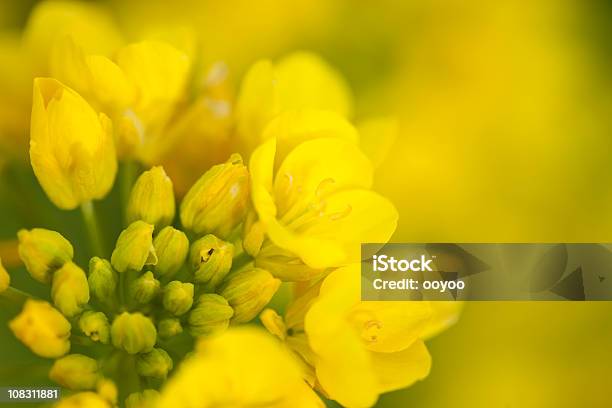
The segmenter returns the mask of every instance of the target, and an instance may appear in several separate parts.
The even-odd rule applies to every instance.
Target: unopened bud
[[[94,342],[99,342],[103,344],[108,344],[110,337],[110,325],[108,319],[103,312],[86,311],[79,317],[79,327],[82,332]]]
[[[271,273],[261,268],[254,268],[237,272],[229,275],[222,287],[220,293],[228,302],[234,310],[234,315],[232,319],[232,323],[241,323],[250,321],[266,306],[279,287],[281,282],[280,280],[273,277]]]
[[[157,329],[160,337],[165,339],[170,338],[181,333],[182,333],[183,329],[179,319],[177,318],[164,318],[159,321]]]
[[[157,261],[155,250],[153,246],[153,235],[154,226],[142,221],[135,221],[122,231],[118,239],[114,250],[111,257],[112,266],[120,273],[130,270],[141,271],[145,265],[155,265]]]
[[[158,260],[157,264],[154,269],[156,276],[172,276],[181,268],[185,261],[189,248],[189,242],[186,236],[183,232],[169,226],[162,229],[155,238],[153,243]]]
[[[66,263],[72,260],[74,252],[71,243],[57,232],[40,228],[35,228],[31,230],[21,230],[18,232],[19,246],[19,254],[28,271],[33,278],[42,283],[49,283],[53,272],[58,269]]]
[[[150,319],[139,313],[131,313],[125,312],[116,317],[111,326],[111,336],[113,345],[117,348],[125,350],[128,354],[133,354],[152,351],[157,335],[155,327]]]
[[[156,166],[147,171],[143,172],[136,181],[132,189],[127,206],[127,219],[130,223],[137,220],[141,220],[147,223],[154,225],[157,230],[171,224],[175,214],[175,202],[172,182],[161,166]]]
[[[51,306],[47,301],[27,300],[24,305],[22,312],[19,315],[9,322],[9,326],[14,335],[33,352],[41,357],[52,358],[57,358],[65,354],[69,351],[70,347],[69,337],[70,337],[71,326],[67,319],[56,309]]]
[[[180,214],[182,225],[196,234],[200,235],[211,233],[225,239],[230,233],[242,220],[248,207],[249,195],[249,174],[239,154],[233,154],[227,162],[212,167],[196,182],[186,195],[181,204]]]
[[[151,351],[143,354],[139,354],[136,360],[136,370],[139,375],[143,377],[150,377],[164,380],[168,373],[173,367],[173,362],[172,360],[166,351],[160,348],[155,348]]]
[[[117,406],[118,392],[116,384],[111,380],[106,378],[102,378],[96,383],[96,388],[97,394],[103,398],[114,407]]]
[[[160,291],[160,282],[154,277],[152,272],[148,271],[141,276],[134,280],[131,284],[129,290],[130,297],[137,301],[138,303],[143,304],[149,303]]]
[[[109,261],[96,257],[92,257],[89,263],[89,271],[88,282],[90,289],[91,295],[95,298],[103,302],[112,302],[115,296],[118,278]]]
[[[190,253],[190,259],[195,281],[203,285],[206,291],[214,291],[230,270],[232,265],[232,260],[234,252],[234,248],[232,244],[221,240],[213,235],[209,234],[193,243]]]
[[[160,395],[158,391],[151,389],[147,389],[140,392],[136,392],[131,394],[126,398],[125,403],[125,408],[149,408],[157,406],[157,403],[160,397]]]
[[[2,260],[0,258],[0,293],[4,292],[10,285],[10,276],[7,271],[2,264]]]
[[[194,285],[191,283],[185,283],[178,281],[172,281],[164,288],[163,303],[164,308],[175,316],[179,316],[189,311],[193,303],[194,289]]]
[[[72,317],[78,314],[83,310],[83,306],[88,303],[90,298],[88,282],[85,272],[78,266],[72,262],[67,262],[59,269],[54,273],[52,284],[51,295],[54,304],[65,316]]]
[[[49,373],[49,378],[62,386],[72,390],[87,390],[94,389],[100,377],[99,369],[97,361],[92,358],[79,354],[70,354],[55,361]]]
[[[262,222],[258,220],[257,213],[251,209],[247,214],[244,225],[242,245],[246,253],[253,257],[258,255],[265,238],[265,228]]]
[[[193,336],[202,336],[211,334],[225,330],[229,325],[230,320],[234,312],[232,308],[228,303],[226,299],[219,295],[215,294],[205,294],[200,296],[189,316],[188,322],[190,331]]]

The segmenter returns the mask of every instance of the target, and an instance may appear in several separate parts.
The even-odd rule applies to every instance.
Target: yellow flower
[[[10,285],[10,276],[7,271],[2,264],[2,261],[0,257],[0,293],[4,292]]]
[[[154,270],[157,276],[172,276],[179,270],[184,263],[189,250],[189,241],[185,233],[170,226],[167,226],[160,231],[154,239],[153,244],[158,260]]]
[[[121,233],[117,240],[115,248],[111,256],[111,263],[114,269],[119,273],[123,273],[129,270],[141,271],[145,265],[156,265],[158,261],[153,244],[153,234],[154,226],[139,220],[133,222],[125,229]]]
[[[53,406],[55,408],[111,408],[111,406],[104,398],[97,394],[93,392],[88,391],[86,392],[80,392],[72,395],[68,397],[62,398],[58,403]]]
[[[249,327],[232,328],[220,335],[200,341],[196,353],[181,365],[177,372],[166,384],[162,391],[158,407],[205,407],[232,406],[238,407],[251,406],[262,406],[274,408],[289,407],[303,408],[324,406],[313,391],[304,383],[299,366],[292,356],[280,343],[260,329]]]
[[[87,201],[103,198],[109,191],[112,186],[117,168],[117,163],[110,120],[103,114],[98,115],[84,99],[71,89],[54,79],[48,78],[37,78],[34,82],[34,89],[31,124],[30,157],[33,169],[41,185],[52,202],[61,209],[72,209]]]
[[[264,242],[256,256],[256,265],[269,270],[283,280],[309,280],[326,268],[339,266],[359,261],[361,242],[387,242],[395,230],[398,214],[391,202],[370,190],[373,174],[371,162],[359,149],[355,142],[356,133],[348,123],[330,113],[312,112],[293,112],[282,115],[271,123],[265,131],[267,141],[254,151],[249,166],[252,182],[252,201],[260,222],[270,241]]]
[[[306,314],[304,324],[305,332],[314,355],[314,365],[318,382],[326,395],[347,407],[368,407],[375,404],[379,394],[406,387],[428,375],[431,363],[431,358],[421,338],[431,315],[429,302],[420,301],[410,302],[360,302],[360,278],[359,264],[354,264],[336,270],[329,275],[322,284],[318,297]]]
[[[68,352],[70,348],[70,341],[69,341],[71,326],[64,316],[47,302],[34,300],[27,300],[22,311],[19,315],[9,322],[9,326],[14,335],[31,350],[36,354],[48,358],[57,358],[62,356]]]
[[[258,315],[261,311],[269,302],[280,286],[281,281],[273,277],[271,273],[261,268],[247,268],[230,274],[225,280],[219,292],[227,301],[234,311],[231,322],[235,324],[248,322]]]
[[[352,109],[352,100],[349,89],[340,74],[317,55],[306,52],[296,52],[285,57],[274,64],[268,60],[260,60],[253,65],[243,79],[236,106],[237,133],[245,154],[249,153],[263,141],[262,132],[268,123],[280,113],[290,110],[308,108],[332,111],[344,116],[350,116]]]
[[[54,273],[52,282],[51,295],[54,304],[66,317],[72,317],[78,314],[83,310],[83,306],[89,302],[90,296],[88,282],[85,272],[78,266],[72,262],[67,262],[59,269]]]

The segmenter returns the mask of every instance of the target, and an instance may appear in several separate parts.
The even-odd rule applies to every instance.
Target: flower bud
[[[41,357],[52,358],[57,358],[62,356],[68,352],[70,348],[70,343],[69,341],[71,326],[64,316],[47,302],[28,299],[25,303],[22,311],[19,315],[9,322],[9,326],[14,335],[33,352]]]
[[[125,408],[148,408],[157,406],[157,403],[160,397],[159,392],[153,389],[146,389],[141,392],[136,392],[131,394],[126,398],[125,403]]]
[[[21,259],[24,263],[28,271],[33,278],[42,283],[49,283],[51,280],[51,274],[65,263],[71,261],[74,253],[72,245],[62,235],[57,232],[40,228],[35,228],[29,231],[24,229],[18,232],[19,246],[18,250]]]
[[[242,245],[246,253],[255,258],[258,254],[265,238],[265,228],[263,223],[258,220],[256,212],[252,210],[249,210],[244,224]]]
[[[150,377],[164,380],[168,373],[173,367],[173,362],[172,360],[166,351],[160,348],[155,348],[151,351],[137,356],[136,363],[136,370],[139,375],[143,377]]]
[[[89,357],[79,354],[70,354],[55,361],[49,373],[49,378],[63,387],[73,390],[87,390],[94,389],[100,377],[99,369],[97,361]]]
[[[2,264],[2,260],[0,258],[0,293],[4,292],[10,285],[10,276],[7,271]]]
[[[155,238],[153,243],[158,260],[157,264],[154,269],[156,276],[162,276],[166,275],[171,276],[177,272],[181,268],[185,261],[189,248],[189,241],[184,233],[172,227],[169,226],[162,229]]]
[[[129,223],[138,220],[154,225],[156,229],[160,229],[171,224],[175,214],[175,201],[172,182],[161,166],[156,166],[147,171],[143,172],[136,181],[132,189],[127,206],[127,219]]]
[[[112,380],[105,378],[100,378],[96,384],[96,388],[97,394],[103,398],[114,407],[117,406],[118,392],[116,384]]]
[[[179,319],[177,318],[165,318],[160,320],[157,327],[158,333],[160,337],[165,339],[170,338],[181,333],[182,333],[183,329]]]
[[[51,293],[54,305],[67,317],[72,317],[78,314],[83,310],[83,306],[88,303],[90,298],[88,282],[85,273],[82,269],[72,262],[68,262],[53,274],[53,279]]]
[[[138,303],[143,304],[149,303],[159,292],[160,288],[160,282],[154,277],[152,272],[148,271],[139,277],[131,283],[129,291],[130,297],[137,301]]]
[[[210,233],[225,239],[230,233],[242,220],[248,207],[249,195],[249,174],[239,154],[233,154],[226,163],[214,166],[203,175],[199,179],[188,192],[182,202],[180,212],[181,221],[183,226],[198,235]]]
[[[151,351],[155,344],[157,335],[155,327],[150,319],[139,313],[131,313],[125,312],[116,317],[111,326],[111,336],[113,345],[117,348],[122,349],[131,354]]]
[[[234,250],[233,244],[221,240],[213,235],[209,234],[198,240],[192,245],[190,253],[190,259],[196,282],[201,283],[207,291],[214,291],[218,285],[225,277],[231,269]]]
[[[94,342],[99,342],[103,344],[108,344],[110,337],[110,327],[108,319],[103,312],[86,311],[79,317],[79,327],[82,332]]]
[[[92,296],[103,302],[113,301],[118,279],[117,274],[113,269],[111,265],[107,260],[96,257],[92,257],[89,263],[89,273],[88,282]]]
[[[43,189],[51,201],[61,209],[73,209],[84,202],[103,198],[112,187],[117,169],[117,162],[112,131],[112,125],[108,117],[103,114],[98,115],[92,107],[78,94],[55,79],[49,78],[35,78],[34,87],[30,135],[30,159],[35,174]]]
[[[191,312],[188,319],[190,332],[194,336],[202,336],[211,334],[225,330],[229,325],[230,320],[234,312],[232,308],[228,303],[226,299],[219,295],[215,294],[205,294],[200,296],[195,306]]]
[[[116,243],[116,245],[111,257],[111,263],[117,272],[122,273],[129,270],[141,271],[145,265],[155,265],[157,262],[157,257],[152,243],[153,239],[152,237],[154,226],[142,221],[135,221],[122,231]]]
[[[176,316],[179,316],[187,312],[193,306],[194,286],[192,283],[185,283],[178,281],[172,281],[164,288],[163,305],[165,309]]]
[[[55,408],[109,408],[108,402],[95,392],[88,391],[84,392],[79,392],[66,397],[62,397],[58,403],[52,406]]]
[[[237,272],[229,275],[222,287],[220,293],[228,302],[234,310],[234,315],[232,319],[232,323],[241,323],[250,321],[265,307],[280,286],[281,281],[273,277],[268,271],[258,268],[254,268]]]

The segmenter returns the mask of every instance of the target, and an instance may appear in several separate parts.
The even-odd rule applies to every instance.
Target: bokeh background
[[[612,242],[612,2],[565,0],[512,1],[456,0],[412,1],[235,0],[207,1],[116,0],[98,3],[108,8],[127,39],[140,39],[163,27],[187,27],[200,40],[204,62],[226,61],[234,78],[239,78],[253,61],[262,57],[275,58],[294,50],[307,49],[321,54],[344,75],[355,95],[355,118],[392,113],[399,119],[400,135],[377,172],[377,189],[391,198],[399,208],[400,220],[395,242]],[[412,388],[383,396],[379,407],[419,406],[424,407],[603,407],[612,405],[612,303],[533,302],[475,302],[467,304],[458,324],[429,342],[434,361],[431,376]],[[78,242],[79,214],[63,213],[48,205],[29,170],[11,164],[27,153],[24,143],[5,143],[0,161],[0,239],[10,239],[21,226],[59,226]],[[22,29],[35,1],[0,1],[0,132],[26,141],[31,84],[8,51]],[[21,350],[5,328],[1,328],[0,377],[28,383],[37,374],[42,382],[46,372],[43,363]],[[23,367],[26,361],[32,361],[27,380],[14,375],[14,366]],[[104,226],[111,230],[119,228],[119,223]]]

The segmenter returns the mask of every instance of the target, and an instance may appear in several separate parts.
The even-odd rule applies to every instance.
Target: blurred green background
[[[205,62],[226,60],[236,79],[258,57],[276,57],[298,48],[318,52],[343,73],[354,92],[357,119],[372,115],[393,113],[400,119],[400,136],[377,174],[377,189],[390,197],[400,209],[400,224],[394,240],[400,242],[612,242],[612,9],[612,2],[555,0],[527,1],[328,1],[318,0],[204,1],[118,0],[104,2],[128,39],[138,39],[164,26],[190,26],[201,42]],[[612,303],[527,303],[468,303],[458,324],[428,343],[434,360],[431,376],[411,388],[383,396],[378,406],[471,407],[610,407],[609,389],[612,385]],[[80,226],[78,214],[60,212],[47,204],[35,182],[30,190],[18,191],[19,180],[32,179],[31,171],[10,168],[1,178],[0,239],[10,238],[20,226],[61,226],[78,243]],[[9,56],[0,53],[0,106],[6,116],[19,123],[20,107],[13,95],[32,92],[28,81],[22,90],[9,68]],[[0,5],[2,39],[19,34],[34,1],[3,1]],[[39,363],[2,328],[0,378],[13,367],[31,361],[34,374]],[[25,145],[16,143],[17,155],[25,153]],[[22,133],[14,138],[27,139],[27,126]],[[119,225],[106,225],[112,233]]]

